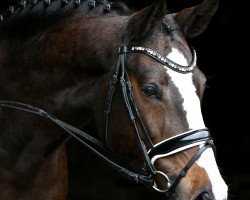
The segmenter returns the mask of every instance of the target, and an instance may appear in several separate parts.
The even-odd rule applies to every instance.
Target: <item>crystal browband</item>
[[[183,73],[187,73],[192,71],[196,65],[197,58],[196,53],[197,52],[193,49],[195,48],[191,48],[192,55],[192,59],[191,63],[187,66],[180,65],[169,59],[165,56],[150,48],[144,47],[138,47],[140,46],[132,47],[128,47],[124,46],[120,48],[119,53],[124,53],[137,52],[146,54],[163,64],[176,71]]]

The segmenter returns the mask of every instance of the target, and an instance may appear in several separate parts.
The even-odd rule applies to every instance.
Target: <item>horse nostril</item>
[[[195,200],[213,200],[214,199],[213,196],[206,192],[204,192],[200,194]]]

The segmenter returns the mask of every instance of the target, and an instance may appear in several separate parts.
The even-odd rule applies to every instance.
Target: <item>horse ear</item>
[[[212,17],[215,13],[218,7],[219,0],[205,0],[199,5],[194,7],[188,8],[185,9],[175,15],[175,19],[184,33],[188,38],[192,38],[197,36],[203,32],[207,27]]]
[[[133,14],[129,20],[127,27],[126,34],[127,32],[126,36],[129,41],[134,41],[145,38],[147,36],[153,33],[156,28],[160,24],[167,13],[167,7],[166,0],[156,0],[151,6],[147,7],[140,11]]]

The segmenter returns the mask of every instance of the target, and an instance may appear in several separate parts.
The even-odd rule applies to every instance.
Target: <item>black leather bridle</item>
[[[176,71],[182,73],[188,73],[192,71],[196,65],[196,61],[197,59],[195,50],[192,48],[193,59],[188,66],[183,66],[176,63],[154,50],[146,47],[133,47],[121,46],[119,49],[119,56],[115,72],[112,77],[105,104],[106,108],[104,112],[105,116],[105,131],[106,143],[108,140],[108,130],[109,118],[111,111],[112,102],[118,82],[120,83],[123,99],[127,109],[130,120],[137,138],[137,142],[144,161],[144,166],[141,172],[143,175],[147,175],[153,179],[157,174],[162,176],[167,180],[167,185],[165,189],[159,189],[154,181],[153,182],[152,188],[159,192],[169,192],[173,191],[193,164],[208,147],[212,147],[215,149],[212,138],[207,128],[189,131],[163,141],[154,145],[145,126],[135,103],[132,89],[128,74],[125,65],[126,54],[131,53],[143,53],[148,55],[159,62]],[[171,185],[170,180],[166,174],[155,169],[154,164],[155,160],[162,157],[165,157],[192,147],[201,145],[202,146],[193,156],[184,168],[180,172],[175,180]],[[146,145],[144,143],[141,137],[139,130],[142,130],[142,133],[145,139]],[[137,128],[139,124],[140,129]]]
[[[109,165],[123,176],[138,183],[140,183],[159,192],[173,192],[181,180],[194,163],[207,148],[212,147],[214,148],[213,140],[207,128],[189,131],[170,138],[154,145],[145,127],[134,100],[132,88],[127,71],[125,67],[125,59],[127,53],[144,53],[165,65],[181,73],[187,73],[192,71],[196,64],[196,55],[193,49],[193,60],[189,66],[182,66],[175,63],[152,49],[144,47],[129,47],[123,46],[119,48],[119,56],[115,72],[112,77],[105,103],[104,122],[106,143],[108,139],[108,134],[109,118],[112,108],[112,103],[116,87],[117,87],[118,83],[121,87],[122,96],[127,109],[130,120],[137,138],[137,142],[144,161],[144,165],[142,169],[137,172],[130,166],[126,160],[111,150],[105,145],[103,143],[84,132],[58,119],[41,109],[30,105],[11,101],[0,101],[0,106],[6,108],[19,110],[39,115],[53,122],[60,127],[109,164]],[[167,175],[163,172],[157,170],[154,166],[154,160],[174,154],[195,146],[200,146],[200,148],[181,171],[175,180],[171,182]],[[159,188],[154,180],[156,176],[162,176],[167,180],[166,188]],[[146,144],[146,146],[141,136],[143,134]],[[139,131],[142,130],[142,134]],[[139,124],[140,129],[138,127]]]

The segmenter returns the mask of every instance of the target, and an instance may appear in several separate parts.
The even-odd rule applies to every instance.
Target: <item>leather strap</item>
[[[198,150],[189,161],[186,165],[179,173],[179,174],[171,186],[168,190],[169,195],[170,194],[173,193],[176,188],[182,179],[183,178],[185,177],[188,171],[192,166],[194,163],[201,155],[207,148],[215,146],[214,145],[212,140],[207,140],[209,141],[206,141],[205,145]]]
[[[204,141],[212,140],[212,138],[207,128],[203,128],[205,129],[200,129],[192,131],[187,132],[176,136],[169,139],[163,141],[155,145],[154,146],[152,149],[150,149],[148,153],[151,160],[154,156],[165,155],[163,154],[168,154],[179,149],[180,148],[201,142],[206,142]]]
[[[141,183],[148,186],[153,186],[153,180],[151,176],[147,174],[138,173],[131,170],[131,168],[127,162],[117,154],[109,149],[105,146],[98,140],[91,136],[85,132],[78,129],[52,116],[48,113],[41,109],[27,104],[17,102],[9,101],[0,101],[0,106],[6,108],[19,110],[31,113],[42,117],[53,122],[74,138],[80,142],[95,154],[107,163],[115,170],[121,175],[125,177],[130,180],[134,181],[137,183]]]

